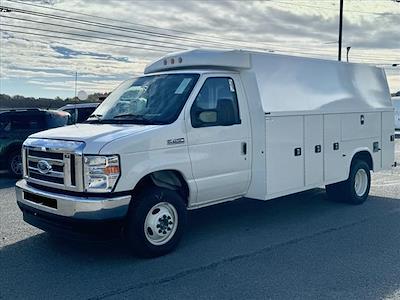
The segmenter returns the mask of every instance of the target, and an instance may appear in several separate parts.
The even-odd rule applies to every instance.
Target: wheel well
[[[189,188],[187,183],[183,176],[179,171],[173,170],[163,170],[159,171],[153,172],[143,177],[136,185],[133,191],[133,195],[137,195],[140,192],[145,189],[149,186],[155,186],[169,189],[177,191],[181,194],[185,201],[185,204],[188,205],[189,192]]]
[[[20,151],[21,153],[22,145],[23,144],[11,144],[13,145],[9,145],[4,153],[7,159],[9,155],[15,151]]]
[[[362,151],[357,153],[353,156],[352,163],[352,165],[355,160],[361,160],[367,163],[369,167],[370,170],[373,170],[373,161],[371,155],[368,151]]]

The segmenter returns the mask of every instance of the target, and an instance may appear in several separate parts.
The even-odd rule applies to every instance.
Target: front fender
[[[189,189],[189,202],[194,201],[197,196],[197,188],[193,176],[188,151],[186,147],[171,147],[173,148],[160,149],[143,152],[131,153],[121,155],[121,176],[115,191],[122,191],[133,190],[139,181],[145,176],[157,171],[170,170],[178,171],[187,182]]]

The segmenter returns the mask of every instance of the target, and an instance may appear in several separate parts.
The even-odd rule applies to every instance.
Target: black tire
[[[21,150],[16,149],[11,151],[7,157],[7,168],[10,175],[11,176],[15,178],[21,178],[22,176],[22,157]],[[17,166],[19,163],[19,167]]]
[[[153,257],[165,255],[173,250],[179,242],[183,234],[187,221],[187,211],[184,200],[179,192],[167,189],[156,187],[149,187],[135,197],[129,210],[124,230],[125,237],[134,254],[141,257]],[[154,233],[150,228],[145,234],[145,224],[146,218],[151,210],[157,205],[163,205],[163,203],[169,203],[166,205],[172,205],[176,211],[177,219],[177,223],[175,232],[170,234],[170,239],[163,244],[156,245],[149,240],[146,236]],[[155,216],[155,208],[151,214]],[[160,222],[156,225],[159,226]]]
[[[365,161],[361,160],[356,160],[352,162],[349,178],[345,181],[334,184],[328,185],[326,187],[326,191],[330,200],[337,202],[342,202],[357,205],[364,203],[368,197],[369,192],[370,188],[371,180],[370,170],[368,165]],[[366,174],[366,187],[361,190],[360,194],[357,194],[355,186],[356,175],[359,170],[364,170],[360,172],[365,176]]]

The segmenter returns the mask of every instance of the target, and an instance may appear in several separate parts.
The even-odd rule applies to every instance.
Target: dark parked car
[[[88,117],[92,114],[99,104],[100,103],[80,103],[78,104],[69,104],[58,109],[59,111],[63,111],[67,112],[71,114],[71,124],[80,123],[82,123],[87,120]]]
[[[0,167],[7,168],[11,175],[15,177],[20,177],[22,174],[22,167],[21,146],[25,139],[30,135],[37,132],[52,128],[64,126],[70,122],[70,114],[62,111],[56,111],[36,109],[17,109],[15,110],[6,110],[0,111]]]

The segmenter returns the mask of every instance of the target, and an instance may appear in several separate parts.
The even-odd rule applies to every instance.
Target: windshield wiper
[[[153,124],[153,121],[149,119],[145,118],[141,115],[133,114],[120,114],[122,115],[117,115],[112,118],[115,120],[119,119],[119,121],[124,122],[124,121],[133,122],[138,122],[141,124]]]
[[[164,124],[166,123],[162,122],[145,118],[141,115],[131,114],[123,114],[115,116],[111,119],[101,119],[101,115],[91,115],[87,121],[84,122],[91,123],[117,124],[124,123],[142,124],[149,125],[157,125]],[[97,118],[95,119],[89,119],[91,118]]]
[[[100,118],[104,115],[98,114],[93,114],[89,116],[84,122],[85,123],[93,123],[98,122],[102,119]],[[89,120],[93,118],[97,118],[94,120]]]
[[[99,119],[104,115],[98,114],[93,114],[89,116],[88,119],[91,118],[95,118]]]
[[[143,119],[148,120],[144,118],[143,117],[142,115],[132,114],[120,114],[122,115],[117,115],[112,118],[114,119],[121,118],[130,117],[134,117],[134,119],[141,119],[141,120]]]

